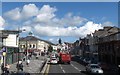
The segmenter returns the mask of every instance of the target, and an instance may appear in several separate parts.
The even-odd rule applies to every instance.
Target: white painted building
[[[19,34],[19,31],[15,31],[15,30],[0,30],[0,42],[1,44],[0,44],[0,50],[2,50],[3,48],[6,49],[6,56],[5,57],[6,57],[6,63],[12,64],[11,63],[13,63],[17,61],[17,58],[18,56],[17,56],[17,52],[18,52],[18,43],[19,43],[19,36],[18,35]],[[2,53],[0,54],[1,55],[1,60],[0,61],[1,63],[3,63],[3,56]],[[1,52],[3,52],[1,51]]]
[[[3,39],[4,43],[3,41],[3,45],[4,45],[8,47],[18,47],[18,35],[16,34],[9,34],[6,39]]]
[[[58,48],[58,46],[54,45],[52,45],[53,49],[53,50],[57,50]]]
[[[21,49],[22,51],[20,52],[25,52],[26,49],[29,53],[30,52],[37,51],[41,53],[42,52],[47,52],[48,50],[49,45],[51,45],[51,43],[47,41],[40,39],[32,35],[29,35],[29,36],[21,38],[20,39],[20,43]],[[26,47],[26,45],[27,45],[27,46]]]

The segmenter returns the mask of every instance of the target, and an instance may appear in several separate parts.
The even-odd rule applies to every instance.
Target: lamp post
[[[20,32],[21,34],[24,30],[25,32],[25,29],[22,30],[18,29],[18,63],[19,65],[19,60],[20,56],[19,58],[20,54],[19,56],[20,50]],[[17,70],[18,70],[18,69],[17,68]]]
[[[28,46],[28,42],[26,37],[26,62],[28,59],[28,47],[27,49]]]
[[[4,35],[2,30],[2,48],[3,54],[2,52],[3,58],[3,67],[5,67],[6,61],[6,49],[7,51],[6,47],[6,39],[8,35],[7,33],[4,33]],[[4,38],[5,40],[3,40]],[[4,44],[3,45],[3,43],[4,43]]]

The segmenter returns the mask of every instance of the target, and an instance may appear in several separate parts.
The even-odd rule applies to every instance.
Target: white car
[[[50,63],[53,64],[57,64],[58,63],[58,59],[54,57],[52,58],[50,58]]]
[[[98,64],[88,64],[86,67],[86,71],[90,73],[97,74],[103,74],[103,70],[101,68]]]

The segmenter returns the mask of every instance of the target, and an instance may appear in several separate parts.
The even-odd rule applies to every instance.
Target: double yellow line
[[[48,75],[50,67],[50,64],[47,64],[47,67],[44,73],[44,75]]]

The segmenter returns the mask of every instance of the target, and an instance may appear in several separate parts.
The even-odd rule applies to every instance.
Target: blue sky
[[[117,20],[118,16],[117,13],[118,13],[117,11],[118,7],[117,2],[90,2],[92,3],[88,2],[74,2],[70,3],[72,2],[67,3],[63,2],[59,3],[60,2],[56,3],[57,2],[53,3],[54,2],[50,3],[44,2],[41,2],[37,3],[33,3],[37,5],[35,6],[42,7],[43,5],[47,5],[47,4],[51,6],[56,7],[58,9],[58,13],[57,11],[56,13],[58,17],[62,17],[66,14],[64,13],[73,12],[75,16],[76,15],[79,15],[83,17],[87,18],[91,20],[95,20],[93,21],[98,23],[103,22],[105,21],[100,20],[105,17],[106,17],[106,20],[110,21],[115,24],[117,25]],[[31,4],[28,2],[29,3],[23,2],[16,2],[18,3],[14,2],[10,3],[12,2],[7,2],[3,3],[3,10],[1,11],[6,12],[15,8],[18,7],[22,8],[25,4]]]
[[[1,0],[4,2],[116,2],[120,1],[120,0]]]
[[[73,42],[81,37],[83,37],[87,34],[94,32],[94,30],[97,30],[105,26],[118,26],[118,3],[116,2],[38,2],[34,3],[28,2],[3,2],[2,5],[2,13],[4,20],[5,18],[6,23],[4,27],[6,29],[17,29],[19,26],[22,30],[23,28],[27,29],[27,32],[32,31],[34,34],[35,35],[43,39],[48,40],[54,42],[56,42],[60,36],[64,41],[71,42]],[[28,34],[26,33],[22,33],[22,35]],[[31,10],[26,10],[29,9]],[[29,11],[32,10],[34,11]]]
[[[2,2],[0,0],[0,15],[2,15]]]

